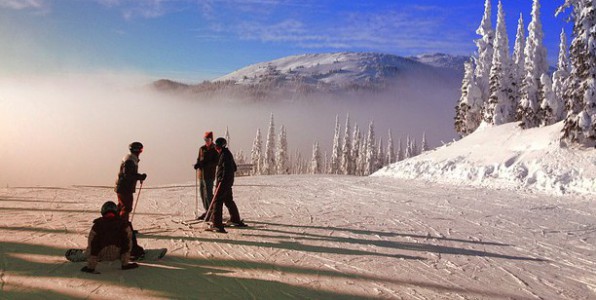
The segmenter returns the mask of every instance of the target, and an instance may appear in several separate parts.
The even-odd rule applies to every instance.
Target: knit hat
[[[207,139],[208,138],[213,140],[213,132],[211,131],[207,131],[206,133],[205,131],[204,138],[205,139]]]

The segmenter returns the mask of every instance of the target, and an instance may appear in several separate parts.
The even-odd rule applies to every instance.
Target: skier
[[[225,225],[232,226],[243,227],[248,226],[241,220],[238,209],[233,199],[232,187],[234,182],[234,173],[237,169],[233,156],[227,147],[227,142],[224,138],[220,137],[215,140],[215,148],[219,155],[216,174],[217,184],[215,199],[212,201],[210,210],[214,210],[210,217],[211,222],[211,226],[205,230],[222,233],[226,233],[222,221],[222,213],[223,205],[225,204],[230,214],[230,219]]]
[[[113,201],[106,201],[101,208],[101,217],[94,220],[88,238],[88,246],[85,252],[87,256],[87,265],[80,270],[83,272],[99,274],[95,269],[99,261],[113,261],[119,259],[121,262],[121,269],[126,270],[136,268],[140,265],[136,263],[130,263],[130,253],[132,245],[132,231],[128,221],[121,218],[118,213],[118,207]]]
[[[213,132],[209,131],[204,134],[205,145],[201,146],[198,153],[197,161],[193,168],[197,171],[200,182],[200,195],[205,212],[196,219],[199,220],[206,220],[206,213],[213,198],[213,186],[215,178],[216,167],[218,162],[219,153],[215,150],[215,146],[213,143]]]
[[[144,249],[137,244],[136,232],[129,221],[129,216],[133,208],[133,195],[136,190],[136,185],[137,181],[141,181],[141,185],[147,177],[147,173],[139,174],[138,171],[139,156],[143,151],[143,144],[139,142],[134,142],[129,145],[130,153],[123,158],[116,183],[115,191],[116,191],[118,199],[118,209],[120,217],[124,220],[127,221],[133,233],[132,237],[133,243],[131,251],[131,255],[136,258],[140,258],[144,256]]]
[[[133,208],[133,194],[136,190],[136,184],[140,179],[141,183],[147,178],[147,173],[139,174],[138,169],[139,157],[143,150],[143,145],[139,142],[132,142],[129,146],[130,153],[123,158],[116,183],[115,191],[116,191],[118,199],[118,207],[120,216],[127,221],[129,220],[129,215]]]

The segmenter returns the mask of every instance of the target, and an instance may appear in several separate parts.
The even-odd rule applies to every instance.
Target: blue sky
[[[140,72],[158,78],[168,78],[190,82],[215,78],[247,65],[291,55],[306,53],[349,51],[368,51],[390,53],[404,56],[436,52],[455,54],[472,54],[475,50],[475,30],[479,25],[484,8],[484,0],[396,0],[390,1],[300,0],[0,0],[0,74],[6,75],[73,72],[124,71]],[[542,0],[542,19],[545,35],[545,43],[551,65],[556,63],[561,28],[571,29],[564,16],[554,17],[554,11],[564,0]],[[503,0],[512,48],[519,14],[523,13],[526,25],[530,22],[531,0]],[[493,23],[496,19],[497,1],[493,1]]]

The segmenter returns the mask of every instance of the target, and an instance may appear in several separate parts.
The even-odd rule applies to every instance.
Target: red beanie
[[[209,131],[207,131],[206,133],[205,131],[204,138],[206,139],[208,138],[213,139],[213,132]]]

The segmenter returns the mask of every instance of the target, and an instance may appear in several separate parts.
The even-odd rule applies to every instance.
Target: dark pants
[[[129,216],[133,208],[133,199],[134,197],[132,193],[128,193],[124,194],[119,193],[117,194],[118,198],[118,210],[121,218],[127,221],[129,220]]]
[[[233,199],[233,194],[231,186],[230,188],[221,188],[218,192],[214,205],[215,205],[211,220],[214,227],[222,227],[223,223],[222,219],[223,207],[224,203],[228,209],[230,216],[230,222],[240,222],[241,220],[238,209]]]
[[[202,201],[203,206],[206,212],[208,209],[210,204],[213,199],[213,188],[214,184],[213,180],[205,180],[204,178],[200,178],[200,193]]]

